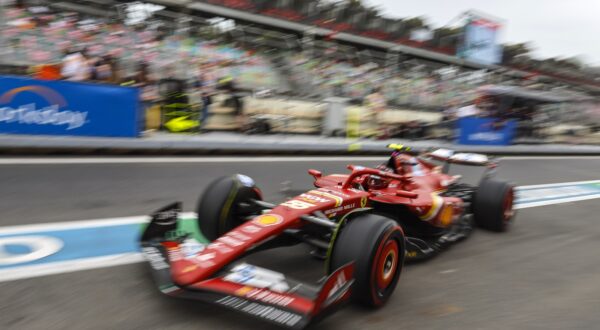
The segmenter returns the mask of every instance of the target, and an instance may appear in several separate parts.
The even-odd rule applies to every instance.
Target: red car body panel
[[[260,215],[225,234],[210,244],[201,252],[192,259],[182,257],[178,246],[167,248],[173,280],[179,285],[191,285],[206,279],[244,254],[250,249],[273,237],[280,235],[285,230],[304,226],[301,216],[321,212],[328,217],[340,217],[356,209],[370,207],[373,201],[390,204],[400,204],[405,205],[423,220],[439,227],[447,227],[461,214],[463,206],[461,199],[452,197],[440,197],[437,193],[443,191],[446,186],[456,179],[452,176],[441,173],[437,168],[420,161],[419,177],[408,173],[402,178],[386,177],[392,174],[379,170],[356,167],[353,172],[368,170],[380,175],[385,182],[380,190],[369,187],[366,181],[371,174],[356,175],[350,188],[344,188],[344,184],[352,175],[335,174],[315,179],[316,189],[308,191],[278,205],[267,213]],[[413,198],[405,197],[412,194]],[[362,185],[364,190],[358,189]]]
[[[309,191],[279,205],[266,214],[260,215],[249,221],[237,227],[206,246],[204,250],[193,258],[184,258],[179,245],[171,246],[166,246],[173,279],[178,285],[191,285],[209,277],[225,266],[241,256],[255,246],[271,238],[279,235],[285,230],[299,227],[303,225],[300,216],[318,211],[324,211],[326,215],[331,214],[341,215],[358,208],[367,206],[369,193],[353,189],[346,190],[321,188]]]

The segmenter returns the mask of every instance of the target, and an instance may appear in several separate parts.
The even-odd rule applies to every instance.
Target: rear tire
[[[370,307],[378,307],[385,304],[395,289],[402,269],[405,255],[405,244],[403,231],[396,222],[380,215],[375,214],[361,213],[351,218],[346,225],[341,228],[338,236],[335,240],[329,262],[329,274],[350,262],[354,262],[354,282],[352,286],[352,298],[354,302]]]
[[[493,231],[500,232],[507,230],[514,217],[515,213],[513,206],[514,196],[514,185],[497,179],[483,179],[480,184],[475,193],[473,201],[473,210],[475,221],[479,227]]]
[[[198,224],[201,232],[206,239],[213,241],[227,232],[238,226],[245,221],[247,217],[260,212],[259,208],[249,201],[252,199],[262,200],[261,192],[255,185],[253,180],[246,176],[238,174],[219,178],[208,185],[199,201],[197,209],[198,219]]]

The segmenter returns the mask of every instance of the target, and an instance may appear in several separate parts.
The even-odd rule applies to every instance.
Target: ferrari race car
[[[152,269],[154,278],[160,290],[169,296],[205,300],[286,327],[300,329],[320,319],[349,300],[372,308],[384,305],[395,289],[405,260],[421,260],[435,255],[451,244],[467,237],[475,225],[493,231],[505,231],[513,219],[513,185],[493,178],[495,163],[483,155],[454,153],[446,149],[416,155],[401,146],[393,145],[394,150],[388,162],[376,168],[348,165],[350,173],[325,175],[316,170],[309,170],[316,188],[276,205],[262,200],[262,194],[252,179],[240,174],[219,178],[209,185],[200,199],[197,210],[199,230],[210,243],[201,242],[182,230],[178,225],[181,203],[172,204],[156,212],[140,238],[142,250]],[[247,263],[243,258],[258,251],[302,243],[312,246],[314,255],[324,260],[327,276],[317,283],[303,283],[271,270]],[[477,187],[460,182],[460,177],[448,174],[450,164],[483,166],[486,172]]]

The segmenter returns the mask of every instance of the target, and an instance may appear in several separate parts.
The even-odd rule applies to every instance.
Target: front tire
[[[340,229],[339,236],[335,239],[329,262],[330,273],[350,262],[354,262],[354,283],[352,287],[352,300],[358,303],[370,307],[378,307],[385,304],[395,289],[402,269],[405,255],[405,244],[403,231],[396,222],[380,215],[364,213],[353,217]]]
[[[215,240],[227,232],[238,226],[245,221],[247,217],[257,213],[261,210],[252,203],[250,199],[262,200],[261,192],[255,185],[252,179],[243,175],[238,174],[219,178],[212,182],[208,185],[199,201],[197,209],[199,228],[205,238],[211,241]]]
[[[511,223],[515,214],[513,202],[514,202],[514,185],[500,180],[487,178],[482,180],[474,195],[473,206],[473,211],[476,224],[482,228],[498,232],[506,231]]]

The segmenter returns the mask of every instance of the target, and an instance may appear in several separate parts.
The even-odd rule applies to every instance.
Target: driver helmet
[[[367,185],[369,188],[370,189],[381,189],[385,188],[385,182],[380,176],[376,175],[370,175],[367,180]]]
[[[405,175],[407,171],[405,165],[413,165],[417,162],[414,156],[396,151],[394,151],[388,161],[386,166],[394,171],[394,173],[401,175]]]

